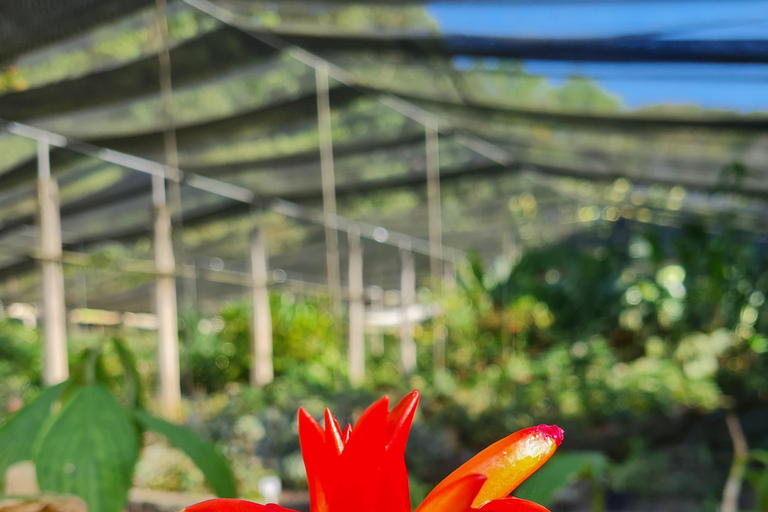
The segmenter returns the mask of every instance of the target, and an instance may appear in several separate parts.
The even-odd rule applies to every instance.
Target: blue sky
[[[768,39],[768,0],[737,0],[619,1],[609,2],[596,0],[531,2],[523,0],[512,3],[496,2],[436,2],[429,5],[429,12],[438,22],[443,33],[538,38],[571,38],[606,37],[636,34],[656,34],[667,39]],[[592,76],[609,91],[622,97],[627,108],[665,103],[690,104],[743,111],[768,110],[768,65],[698,64],[681,65],[669,64],[624,64],[545,62],[526,62],[526,71],[550,77],[555,84],[561,83],[564,76],[574,73]]]

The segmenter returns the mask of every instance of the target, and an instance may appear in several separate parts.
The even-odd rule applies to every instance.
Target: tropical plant
[[[235,495],[234,481],[226,458],[211,444],[185,429],[151,415],[143,408],[141,386],[132,354],[121,340],[113,338],[107,342],[85,350],[74,365],[70,379],[46,390],[0,426],[0,477],[11,464],[26,460],[34,461],[39,487],[44,491],[77,495],[85,501],[90,512],[118,512],[124,508],[134,468],[138,461],[143,431],[152,430],[166,438],[170,444],[186,453],[201,470],[211,488],[219,496],[230,497]],[[108,345],[113,348],[122,369],[116,376],[109,371],[103,351]]]

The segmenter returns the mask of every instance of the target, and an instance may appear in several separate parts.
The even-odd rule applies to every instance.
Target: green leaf
[[[118,355],[119,359],[124,371],[125,377],[126,398],[129,406],[135,408],[141,406],[141,382],[136,365],[136,361],[133,354],[123,340],[116,338],[111,338],[112,343]]]
[[[86,503],[90,512],[119,512],[124,507],[130,486],[133,469],[139,455],[139,431],[130,417],[106,388],[97,384],[81,389],[46,426],[33,451],[39,485],[42,490],[79,495]]]
[[[518,487],[513,493],[515,497],[530,500],[546,506],[555,498],[557,492],[575,478],[582,476],[588,476],[596,479],[605,468],[605,458],[601,453],[585,452],[580,453],[568,452],[557,454]]]
[[[171,445],[184,452],[197,466],[202,472],[207,482],[219,497],[235,497],[234,479],[227,460],[225,456],[218,452],[213,444],[204,440],[191,431],[156,418],[141,410],[136,410],[136,416],[140,424],[145,428],[156,432],[162,435],[169,441]]]
[[[32,459],[31,448],[46,418],[50,415],[52,406],[61,395],[67,383],[62,383],[47,389],[34,400],[28,404],[7,420],[0,428],[0,483],[2,483],[5,472],[9,466],[17,462]]]
[[[768,511],[768,469],[763,469],[759,471],[753,471],[748,474],[748,479],[755,493],[756,510],[761,512]]]
[[[768,450],[758,449],[752,449],[749,455],[752,459],[756,461],[760,462],[768,468]]]

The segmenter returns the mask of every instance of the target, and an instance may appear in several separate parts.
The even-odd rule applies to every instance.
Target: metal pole
[[[379,286],[370,286],[368,292],[371,302],[371,310],[377,312],[383,311],[384,307],[384,290]],[[371,353],[375,355],[382,355],[384,352],[384,345],[383,334],[378,327],[370,336],[371,348]]]
[[[336,199],[331,120],[328,75],[328,64],[316,67],[316,82],[320,155],[324,221],[325,228],[327,275],[330,294],[334,304],[334,312],[338,315],[340,308],[341,295],[339,251],[338,246],[338,233],[336,229]]]
[[[415,299],[415,287],[416,283],[415,268],[413,254],[408,246],[404,246],[400,248],[401,268],[401,313],[400,334],[401,370],[403,374],[408,375],[412,374],[416,369],[416,347],[415,342],[412,336],[412,323],[410,319],[409,313]]]
[[[359,232],[356,227],[348,230],[349,260],[349,349],[348,354],[350,370],[349,376],[351,385],[356,386],[361,385],[364,379],[365,371],[364,324],[364,314],[363,255]]]
[[[170,54],[168,38],[168,29],[166,13],[166,0],[156,0],[156,31],[159,47],[158,55],[159,73],[160,96],[164,130],[164,139],[165,161],[166,165],[174,169],[178,169],[178,156],[173,107],[173,97]]]
[[[170,52],[166,0],[155,0],[155,30],[158,47],[159,90],[163,124],[164,160],[167,167],[165,171],[167,179],[165,183],[166,187],[173,234],[173,249],[176,256],[181,262],[186,261],[183,241],[180,235],[183,228],[183,211],[181,193],[181,186],[178,174],[179,160],[173,103],[172,66]],[[196,276],[182,275],[182,291],[181,306],[184,314],[189,314],[196,310]],[[191,326],[186,326],[184,343],[189,347],[192,341]],[[184,377],[192,378],[190,373]]]
[[[439,297],[442,288],[444,275],[442,243],[442,224],[439,153],[439,137],[438,124],[435,119],[431,119],[425,123],[427,187],[429,235],[430,247],[430,272],[433,290],[435,291],[435,298]],[[433,318],[433,367],[435,382],[439,386],[445,364],[445,350],[446,330],[441,312],[437,312]]]
[[[429,237],[430,247],[430,273],[433,287],[440,287],[442,258],[442,234],[439,156],[438,129],[438,123],[434,119],[425,123],[426,157]]]
[[[268,288],[268,270],[266,249],[263,236],[259,228],[253,228],[251,239],[252,302],[251,357],[250,382],[252,386],[259,387],[272,382],[274,375],[273,367],[272,324]]]
[[[160,401],[165,417],[173,418],[178,414],[180,403],[180,375],[179,364],[177,302],[175,278],[175,264],[172,241],[170,212],[166,203],[164,177],[152,176],[154,211],[154,233],[155,255],[155,304],[158,327],[158,359],[160,387]]]
[[[42,375],[44,384],[49,385],[57,384],[68,379],[68,365],[66,331],[66,312],[62,263],[62,245],[57,181],[52,179],[50,174],[49,145],[43,141],[38,141],[38,199],[39,247],[42,273],[43,333],[43,362]]]

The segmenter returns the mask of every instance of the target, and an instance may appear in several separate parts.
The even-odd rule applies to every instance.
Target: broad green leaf
[[[571,453],[558,453],[518,487],[513,493],[514,497],[530,500],[546,506],[555,498],[556,493],[576,477],[588,475],[592,478],[597,478],[605,466],[605,459],[602,454],[593,452]]]
[[[169,441],[171,445],[184,452],[197,466],[202,472],[207,482],[219,497],[235,497],[234,479],[226,457],[217,451],[213,444],[202,439],[191,431],[156,418],[141,410],[137,410],[136,415],[139,422],[144,428],[154,431],[162,435]]]
[[[45,420],[51,413],[52,406],[61,395],[67,383],[62,383],[47,389],[34,400],[28,404],[11,417],[0,426],[0,485],[3,480],[5,472],[10,465],[23,460],[32,460],[31,448]]]
[[[133,470],[139,454],[139,432],[131,418],[106,388],[100,385],[93,385],[81,389],[46,426],[33,450],[33,459],[36,465],[39,486],[43,490],[78,495],[86,502],[89,512],[118,512],[124,508]]]

